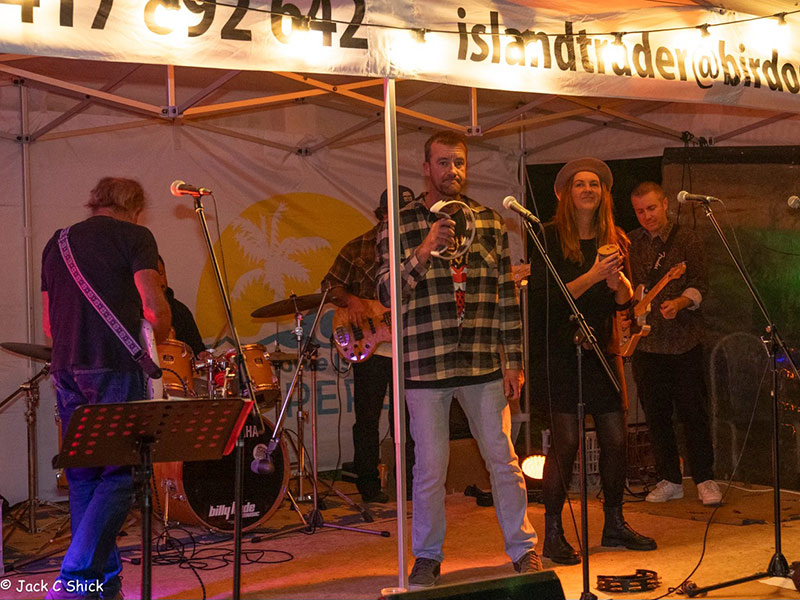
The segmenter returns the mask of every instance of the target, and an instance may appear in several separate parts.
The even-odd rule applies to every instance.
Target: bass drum
[[[154,475],[156,483],[154,509],[161,518],[166,511],[168,520],[207,528],[221,532],[232,532],[234,528],[234,494],[235,450],[217,461],[206,461],[154,463]],[[243,505],[242,519],[243,531],[255,528],[264,524],[278,508],[287,490],[290,472],[289,458],[282,438],[273,454],[274,472],[268,475],[255,474],[249,467],[255,453],[267,446],[274,430],[273,426],[265,419],[265,433],[259,434],[255,415],[251,415],[245,424],[242,432],[245,444],[244,450]]]

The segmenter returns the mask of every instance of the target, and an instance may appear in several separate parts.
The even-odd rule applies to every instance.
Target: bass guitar
[[[335,310],[333,318],[333,338],[338,352],[346,360],[357,363],[367,360],[381,343],[391,342],[391,332],[390,311],[377,300],[362,300],[365,310],[358,322],[352,322],[348,310],[340,307]]]
[[[686,263],[682,262],[673,266],[646,294],[644,284],[639,284],[634,292],[632,300],[633,306],[632,314],[633,318],[629,320],[618,314],[616,318],[616,322],[619,333],[617,337],[617,347],[613,349],[613,353],[625,357],[631,357],[640,339],[650,333],[651,327],[646,321],[652,309],[651,303],[669,282],[682,277],[686,270]]]

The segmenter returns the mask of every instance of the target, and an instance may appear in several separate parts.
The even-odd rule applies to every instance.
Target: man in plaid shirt
[[[457,395],[489,469],[496,512],[505,540],[505,549],[518,573],[540,570],[541,563],[534,549],[537,537],[527,517],[527,500],[524,482],[510,436],[511,425],[508,399],[518,399],[522,371],[521,318],[512,275],[505,224],[498,214],[462,194],[466,179],[467,147],[463,136],[444,130],[433,135],[425,144],[424,173],[427,179],[427,193],[400,211],[400,240],[406,400],[410,417],[410,430],[415,443],[413,498],[412,549],[416,560],[408,581],[414,587],[432,586],[439,580],[445,527],[445,482],[449,457],[449,410],[452,396]],[[474,213],[476,230],[474,239],[465,255],[451,261],[435,257],[432,252],[455,244],[454,221],[434,215],[430,209],[438,200],[458,200],[468,205]],[[390,305],[388,228],[383,227],[378,238],[378,295],[384,305]]]
[[[352,430],[354,451],[353,460],[357,480],[356,484],[364,502],[385,503],[390,499],[382,489],[378,468],[380,456],[379,422],[387,390],[392,380],[392,363],[390,350],[386,344],[381,344],[367,360],[353,363],[353,399],[355,418]],[[337,306],[348,311],[350,323],[362,323],[364,314],[369,314],[365,301],[376,299],[376,275],[377,271],[376,250],[377,234],[387,217],[387,194],[384,190],[375,213],[378,223],[372,228],[343,246],[322,283],[323,288],[330,288],[328,299]],[[398,191],[402,206],[414,200],[412,189],[400,185]],[[413,466],[413,441],[409,438],[406,445],[406,460],[408,470]]]

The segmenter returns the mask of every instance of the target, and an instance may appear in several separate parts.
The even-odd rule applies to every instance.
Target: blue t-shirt
[[[134,279],[134,272],[145,269],[157,270],[158,251],[155,239],[147,228],[106,216],[95,216],[71,226],[69,233],[69,243],[76,262],[85,278],[102,298],[129,332],[137,339],[142,315],[142,304]],[[78,288],[67,268],[58,249],[58,230],[45,246],[42,257],[42,291],[48,293],[50,325],[53,341],[52,370],[71,369],[111,369],[121,371],[132,371],[139,368],[128,352]]]

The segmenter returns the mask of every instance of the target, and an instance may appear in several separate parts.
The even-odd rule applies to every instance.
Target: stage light
[[[542,502],[542,482],[545,459],[545,455],[528,455],[520,464],[525,481],[527,493],[527,498],[528,502]]]
[[[400,69],[407,72],[414,72],[423,65],[431,65],[431,61],[437,61],[437,51],[431,48],[426,37],[426,29],[398,30],[392,32],[390,36],[390,52],[391,62]]]
[[[709,28],[709,24],[705,23],[706,24],[698,25],[696,28],[700,30],[702,38],[706,38],[710,36]]]
[[[610,35],[614,35],[614,41],[610,44],[603,46],[601,51],[604,60],[610,64],[615,63],[619,65],[624,65],[627,61],[627,50],[622,41],[623,32],[615,32]]]
[[[169,31],[181,30],[185,31],[188,26],[192,23],[191,14],[187,11],[183,11],[177,0],[167,0],[167,1],[157,4],[153,14],[153,18],[157,26]]]
[[[540,481],[543,476],[543,471],[545,459],[545,455],[530,455],[523,460],[521,464],[521,468],[525,477],[533,480]]]
[[[777,19],[777,23],[781,26],[785,26],[787,24],[786,19],[787,12],[783,12],[782,13],[778,13],[773,16]]]

